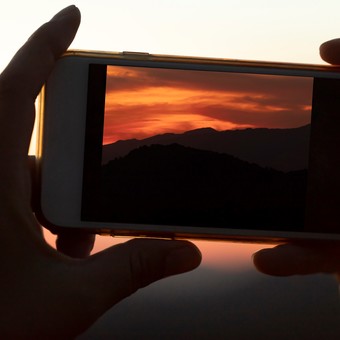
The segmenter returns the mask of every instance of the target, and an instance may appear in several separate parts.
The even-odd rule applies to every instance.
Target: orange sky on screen
[[[250,127],[287,128],[303,126],[310,123],[312,95],[312,78],[297,78],[285,76],[273,76],[178,70],[109,66],[108,71],[103,144],[108,144],[120,140],[135,138],[140,139],[163,133],[181,133],[198,128],[211,127],[217,130],[237,129]]]

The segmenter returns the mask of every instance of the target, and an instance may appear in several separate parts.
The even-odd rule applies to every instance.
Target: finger
[[[58,13],[48,22],[43,25],[35,31],[21,49],[17,52],[4,72],[3,75],[9,83],[11,87],[20,88],[22,96],[30,95],[34,100],[51,71],[54,66],[56,59],[60,57],[66,50],[74,38],[80,23],[80,13],[76,6],[69,6]],[[17,78],[12,76],[17,74]]]
[[[0,149],[0,155],[10,157],[26,156],[31,135],[34,118],[34,101],[40,90],[54,66],[56,60],[67,48],[72,41],[75,35],[80,22],[80,14],[78,10],[75,6],[70,6],[60,12],[49,22],[39,28],[17,53],[7,67],[0,76],[0,134],[1,138]]]
[[[31,210],[31,181],[27,156],[34,120],[35,110],[34,104],[36,95],[47,78],[54,65],[55,59],[67,49],[75,34],[80,21],[79,10],[72,6],[65,9],[58,14],[49,22],[39,28],[18,52],[0,76],[0,176],[1,180],[0,189],[0,214],[2,224],[11,227],[6,229],[6,233],[11,233],[18,238],[20,234],[26,239],[22,225],[26,226],[37,235],[41,236]]]
[[[323,43],[320,47],[320,55],[323,60],[331,64],[336,65],[340,65],[340,39],[334,39]]]
[[[194,269],[201,263],[201,254],[197,247],[191,243],[186,241],[175,241],[148,239],[134,239],[96,254],[88,258],[89,264],[86,268],[86,276],[84,280],[88,283],[88,290],[94,298],[98,307],[98,315],[102,314],[114,304],[133,293],[138,289],[146,286],[158,280],[169,276],[186,272]]]
[[[64,254],[74,258],[84,258],[89,256],[93,248],[95,240],[95,235],[77,231],[69,230],[71,231],[65,231],[59,232],[57,237],[56,244],[57,249]]]
[[[302,275],[320,273],[334,273],[340,270],[340,256],[339,245],[328,244],[313,246],[287,244],[278,246],[270,249],[264,249],[254,254],[253,259],[254,264],[257,270],[266,274],[278,276]]]

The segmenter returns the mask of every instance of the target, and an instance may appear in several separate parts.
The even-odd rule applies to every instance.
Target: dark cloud
[[[262,95],[275,94],[274,96],[281,96],[285,101],[304,102],[311,102],[312,90],[312,78],[302,77],[281,76],[248,74],[224,72],[215,72],[184,70],[151,68],[124,67],[118,67],[119,72],[113,77],[108,77],[107,84],[107,88],[108,92],[115,91],[124,91],[128,90],[135,91],[150,87],[171,87],[175,88],[202,91],[238,93],[246,93],[250,95]]]
[[[280,128],[288,128],[306,125],[310,122],[310,112],[306,111],[298,111],[300,112],[285,109],[280,111],[268,110],[259,112],[249,110],[247,111],[226,105],[213,105],[209,106],[205,106],[197,107],[196,112],[210,118],[228,122],[238,125],[249,125],[255,127]]]

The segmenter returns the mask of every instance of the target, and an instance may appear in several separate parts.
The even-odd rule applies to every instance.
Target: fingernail
[[[198,248],[193,245],[184,245],[174,249],[167,255],[166,260],[166,268],[165,275],[168,276],[183,273],[194,269],[200,265],[201,261],[201,254]]]
[[[78,8],[74,5],[70,5],[59,12],[50,20],[52,21],[56,21],[61,20],[67,17],[72,15],[77,11],[79,12]]]

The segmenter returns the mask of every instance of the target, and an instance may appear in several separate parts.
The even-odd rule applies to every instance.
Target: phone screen
[[[320,232],[333,227],[332,222],[326,223],[325,218],[333,219],[337,209],[329,208],[330,190],[335,192],[336,182],[322,183],[329,175],[330,158],[335,149],[329,147],[336,140],[329,141],[326,137],[330,118],[340,112],[339,80],[300,76],[210,71],[122,65],[92,65],[89,69],[88,101],[83,183],[82,220],[89,221],[192,227],[296,231],[311,230]],[[320,152],[326,165],[320,160]]]

